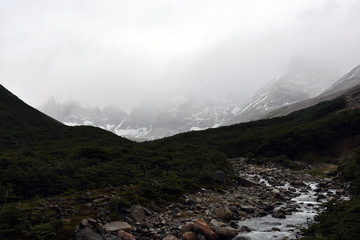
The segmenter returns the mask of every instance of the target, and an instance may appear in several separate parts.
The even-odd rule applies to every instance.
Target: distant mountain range
[[[89,106],[85,106],[75,101],[70,101],[62,103],[57,103],[54,99],[50,99],[47,103],[40,108],[43,112],[67,125],[73,126],[80,125],[86,125],[95,126],[115,133],[126,138],[139,141],[158,139],[179,133],[206,129],[220,126],[233,117],[238,108],[239,103],[235,101],[217,101],[210,99],[206,99],[194,96],[189,96],[185,97],[169,99],[167,102],[159,101],[146,101],[136,107],[128,114],[116,106],[111,106],[103,108]]]
[[[115,133],[126,138],[138,141],[152,140],[170,136],[184,132],[200,130],[266,118],[277,115],[271,113],[278,109],[311,99],[326,91],[331,92],[338,91],[345,83],[341,84],[341,80],[350,86],[345,76],[336,82],[338,74],[330,67],[315,63],[303,58],[297,58],[290,63],[285,73],[277,79],[270,82],[256,93],[249,103],[232,100],[217,100],[192,96],[172,98],[167,101],[147,101],[134,108],[129,114],[114,105],[103,108],[83,105],[75,101],[70,101],[58,104],[53,98],[39,108],[44,113],[68,125],[89,125],[99,127]],[[357,74],[355,71],[352,75]]]

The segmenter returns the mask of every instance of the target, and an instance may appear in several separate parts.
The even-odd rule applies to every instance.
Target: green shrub
[[[360,235],[360,199],[353,199],[349,201],[330,201],[324,205],[325,209],[318,217],[318,223],[313,224],[305,233],[307,236],[304,240],[314,239],[318,240],[322,239],[337,240],[350,240],[357,239]]]
[[[61,226],[63,224],[59,221],[54,220],[52,221],[47,223],[35,225],[30,227],[30,231],[26,234],[29,235],[34,239],[41,240],[46,240],[55,239],[53,238],[57,236],[57,228],[58,230]]]

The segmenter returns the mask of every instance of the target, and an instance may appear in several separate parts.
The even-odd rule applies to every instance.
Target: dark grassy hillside
[[[107,131],[92,127],[68,127],[52,119],[29,106],[1,86],[0,93],[0,174],[1,186],[5,189],[11,189],[13,199],[30,198],[36,196],[48,196],[65,192],[129,184],[135,184],[141,189],[148,189],[144,193],[139,190],[139,194],[145,197],[161,198],[180,193],[185,189],[191,190],[196,186],[212,185],[211,176],[217,170],[229,170],[229,166],[224,156],[217,152],[200,148],[178,148],[164,152],[151,148],[147,148],[142,145],[117,136]],[[147,187],[154,179],[158,183],[151,188]]]
[[[257,121],[203,131],[186,133],[156,141],[141,144],[130,141],[103,130],[91,127],[67,127],[27,105],[2,87],[1,91],[0,114],[1,123],[0,132],[1,136],[0,145],[1,184],[10,187],[18,198],[25,198],[51,195],[73,190],[80,190],[125,184],[139,184],[148,185],[150,181],[143,181],[148,178],[162,179],[151,195],[156,197],[158,191],[171,185],[175,191],[181,192],[184,188],[192,188],[210,183],[212,173],[217,170],[231,171],[226,158],[242,156],[261,158],[281,156],[290,159],[314,161],[322,157],[335,158],[328,154],[333,145],[360,133],[360,110],[340,111],[347,106],[345,97],[321,103],[310,108],[295,112],[285,117]]]
[[[122,206],[133,203],[147,203],[151,201],[164,202],[172,199],[176,199],[185,191],[189,191],[203,187],[214,187],[218,185],[212,178],[214,171],[221,170],[231,173],[230,165],[223,154],[203,147],[176,146],[165,151],[133,142],[101,129],[92,127],[68,127],[52,119],[24,103],[0,85],[0,239],[47,239],[57,234],[59,240],[67,238],[74,233],[74,229],[84,211],[80,208],[81,202],[81,191],[95,189],[102,191],[111,187],[116,187],[118,196],[116,202]],[[54,211],[44,212],[33,205],[56,195],[68,196],[72,204],[63,206],[77,209],[70,222],[63,222],[56,219]]]
[[[340,111],[346,107],[346,102],[345,98],[339,98],[334,100],[320,103],[310,108],[295,112],[285,117],[257,121],[203,131],[180,134],[172,137],[148,143],[150,145],[165,148],[168,146],[183,144],[199,146],[206,146],[223,153],[229,158],[238,156],[261,157],[272,157],[284,155],[291,159],[301,159],[311,161],[310,156],[326,156],[334,158],[334,156],[328,156],[328,150],[332,148],[334,144],[360,133],[360,110]]]

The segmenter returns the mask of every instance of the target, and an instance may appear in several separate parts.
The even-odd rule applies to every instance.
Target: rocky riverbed
[[[241,239],[296,239],[301,236],[298,228],[301,224],[305,224],[313,219],[316,212],[315,209],[318,204],[333,198],[345,198],[349,186],[335,178],[319,179],[304,172],[287,169],[275,164],[265,167],[248,163],[244,158],[231,159],[235,169],[239,174],[233,185],[225,190],[218,191],[206,189],[202,189],[198,192],[184,195],[184,200],[161,207],[151,204],[146,207],[135,205],[128,209],[121,209],[119,213],[121,221],[114,221],[109,217],[110,213],[98,207],[97,219],[91,218],[83,218],[76,229],[76,240],[98,239],[115,240],[131,240],[136,239],[140,240],[159,239],[171,240],[180,239],[190,240]],[[219,172],[214,176],[221,181],[225,180],[224,173]],[[105,201],[111,197],[104,196]]]

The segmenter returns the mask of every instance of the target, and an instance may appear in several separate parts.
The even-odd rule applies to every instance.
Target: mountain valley
[[[332,169],[324,174],[329,178],[341,172],[343,180],[352,181],[350,192],[354,198],[348,203],[339,202],[337,206],[347,204],[352,210],[344,215],[336,217],[339,221],[345,217],[356,221],[358,203],[356,197],[359,192],[358,155],[352,153],[359,148],[360,120],[359,103],[360,88],[358,85],[339,92],[337,97],[294,112],[286,116],[184,133],[154,141],[142,143],[133,142],[107,131],[90,126],[67,126],[30,107],[2,86],[0,90],[1,148],[0,156],[1,204],[0,235],[4,239],[127,239],[150,239],[156,238],[175,239],[181,235],[181,229],[166,222],[177,222],[157,208],[166,205],[167,213],[173,212],[175,218],[185,221],[194,220],[193,234],[200,234],[208,239],[231,239],[232,234],[249,229],[227,221],[226,213],[228,208],[234,215],[240,208],[245,220],[254,216],[245,209],[255,208],[255,214],[261,214],[260,204],[262,200],[245,196],[242,203],[226,205],[226,201],[233,201],[233,195],[209,212],[223,208],[225,215],[208,215],[202,207],[206,202],[206,196],[237,191],[232,189],[239,174],[252,174],[247,165],[253,163],[260,167],[259,171],[265,174],[266,168],[277,164],[293,169],[300,168],[314,173],[321,169]],[[126,215],[138,204],[150,209],[147,214],[159,216],[160,221],[137,223]],[[206,223],[197,219],[199,214],[209,222],[213,219],[226,222],[217,226],[211,225],[217,235],[207,235],[201,230],[195,230],[194,225],[199,224],[206,228]],[[198,204],[192,208],[176,204],[186,201],[186,197],[199,191],[204,193],[192,195]],[[107,231],[107,224],[121,224],[132,226],[126,230],[115,230],[116,235]],[[239,170],[230,159],[245,157],[247,162]],[[351,230],[352,225],[339,225],[336,229],[346,228],[353,237],[357,230]],[[327,234],[314,226],[309,233]],[[292,194],[280,192],[279,197],[287,199]],[[345,214],[334,207],[331,214]],[[261,194],[263,186],[253,194]],[[340,190],[335,197],[339,198],[343,194]],[[268,189],[276,195],[278,190]],[[329,163],[336,166],[327,168]],[[326,215],[320,217],[326,221]]]
[[[174,97],[164,100],[143,101],[139,106],[133,108],[131,112],[127,114],[115,105],[102,108],[82,105],[74,100],[58,104],[53,98],[38,109],[59,121],[71,126],[78,125],[87,125],[99,127],[131,140],[141,141],[158,139],[189,131],[196,131],[260,119],[277,109],[315,97],[330,87],[338,78],[337,73],[331,68],[311,61],[303,57],[298,57],[291,61],[285,73],[279,78],[269,83],[257,92],[250,102],[237,100],[232,98],[226,99],[218,99],[193,95]]]

